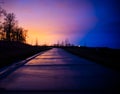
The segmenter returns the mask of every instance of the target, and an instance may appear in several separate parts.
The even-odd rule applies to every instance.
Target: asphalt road
[[[84,91],[90,92],[93,91],[97,92],[106,91],[116,91],[116,90],[120,84],[119,82],[120,76],[119,72],[116,71],[105,67],[93,62],[83,59],[71,54],[66,52],[62,49],[57,48],[53,48],[53,49],[47,51],[40,55],[29,61],[23,66],[19,68],[10,74],[5,78],[1,80],[0,81],[0,88],[4,89],[5,90],[33,90],[35,91],[40,90],[38,91],[49,90],[67,91],[72,90],[85,92]]]

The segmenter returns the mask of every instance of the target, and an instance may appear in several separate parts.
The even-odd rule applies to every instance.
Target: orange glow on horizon
[[[66,39],[68,39],[71,43],[75,43],[80,42],[77,40],[80,40],[88,33],[91,28],[93,28],[96,23],[96,17],[94,14],[94,10],[90,2],[82,0],[83,1],[77,0],[63,0],[65,1],[59,0],[7,0],[5,9],[10,12],[12,12],[16,14],[16,18],[19,22],[19,25],[28,30],[26,42],[30,44],[35,45],[37,39],[37,41],[39,45],[46,44],[48,45],[57,43],[57,41],[63,41]]]
[[[33,30],[34,31],[30,31],[28,32],[27,43],[34,45],[36,44],[36,40],[37,41],[39,45],[44,45],[42,44],[51,45],[53,44],[58,42],[56,41],[59,41],[60,38],[65,39],[65,36],[64,36],[60,34],[51,34],[44,32],[40,31],[42,32],[36,32]]]

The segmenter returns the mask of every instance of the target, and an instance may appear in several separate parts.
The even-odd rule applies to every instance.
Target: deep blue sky
[[[98,19],[98,21],[95,28],[94,28],[89,32],[86,35],[83,39],[79,41],[82,45],[86,44],[88,46],[100,46],[105,47],[116,48],[120,48],[120,1],[118,0],[91,0],[91,3],[92,1],[94,8],[95,6],[95,12]]]

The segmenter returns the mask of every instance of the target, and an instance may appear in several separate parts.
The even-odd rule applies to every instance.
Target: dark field
[[[120,71],[120,49],[103,48],[100,48],[96,47],[98,48],[86,47],[63,47],[63,49],[71,53],[86,59],[91,60],[97,63],[101,64],[105,66],[113,69],[118,70]],[[17,42],[0,41],[0,68],[10,65],[13,63],[26,59],[26,58],[31,56],[42,51],[47,50],[53,47],[41,46],[32,46],[30,45]]]
[[[32,46],[30,45],[17,42],[12,42],[4,41],[0,41],[0,68],[5,67],[12,64],[13,63],[17,62],[33,55],[42,51],[50,49],[50,47],[42,46]]]
[[[120,71],[120,49],[116,49],[106,48],[94,48],[90,47],[92,48],[88,47],[64,47],[65,50],[76,55],[80,57],[87,58],[85,59],[91,60],[95,62],[103,65],[110,68]]]

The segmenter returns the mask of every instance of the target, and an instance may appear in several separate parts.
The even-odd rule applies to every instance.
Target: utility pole
[[[36,37],[36,44],[34,45],[38,46],[38,39]]]

